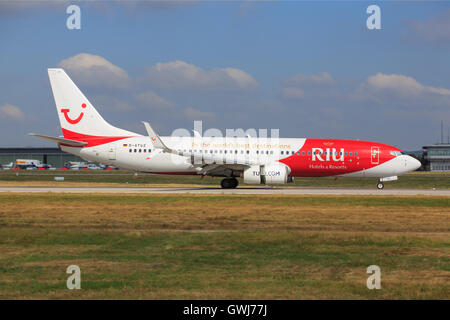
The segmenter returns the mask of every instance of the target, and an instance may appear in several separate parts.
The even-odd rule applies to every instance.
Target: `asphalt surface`
[[[288,187],[284,188],[280,187],[259,187],[257,188],[245,187],[234,189],[222,189],[219,187],[196,187],[192,188],[168,187],[152,187],[148,188],[140,187],[0,187],[0,192],[27,193],[114,193],[131,194],[131,193],[148,194],[242,194],[268,195],[275,194],[298,195],[398,195],[421,195],[450,196],[450,189],[385,189],[381,190],[375,189],[347,188],[298,188]]]

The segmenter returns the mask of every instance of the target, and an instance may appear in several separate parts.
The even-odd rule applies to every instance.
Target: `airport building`
[[[450,144],[433,144],[435,145],[423,146],[424,152],[425,170],[430,171],[450,171]]]
[[[51,165],[52,167],[59,168],[63,167],[66,162],[71,161],[85,161],[81,159],[81,158],[65,152],[58,147],[48,148],[35,148],[31,147],[27,148],[19,147],[13,147],[9,148],[0,148],[0,165],[8,164],[12,162],[15,163],[17,159],[28,159],[39,160],[43,163]]]

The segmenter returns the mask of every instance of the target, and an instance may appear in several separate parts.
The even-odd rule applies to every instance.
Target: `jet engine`
[[[244,170],[243,175],[244,183],[249,184],[266,184],[270,185],[275,184],[283,184],[293,182],[293,178],[289,176],[291,169],[287,166],[280,163],[273,163],[275,164],[261,165],[254,165]]]

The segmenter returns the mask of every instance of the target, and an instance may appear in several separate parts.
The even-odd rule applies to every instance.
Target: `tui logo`
[[[70,111],[70,109],[61,109],[61,113],[63,113],[65,118],[67,122],[73,125],[74,125],[80,122],[84,115],[84,114],[82,111],[80,114],[76,119],[71,119],[68,114]],[[86,108],[87,105],[84,102],[81,106],[82,108]]]

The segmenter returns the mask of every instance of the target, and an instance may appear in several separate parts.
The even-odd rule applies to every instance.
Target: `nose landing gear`
[[[237,187],[238,185],[238,180],[234,178],[226,178],[221,181],[221,187],[224,189],[233,189]]]
[[[377,188],[380,190],[384,188],[384,186],[383,182],[379,181],[377,184]]]

